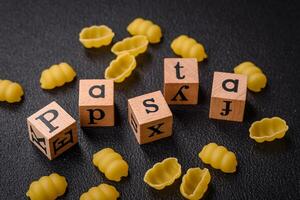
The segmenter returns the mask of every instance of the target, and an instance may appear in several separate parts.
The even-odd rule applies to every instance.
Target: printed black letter
[[[148,129],[153,131],[149,136],[149,137],[153,137],[155,135],[161,134],[164,132],[160,130],[159,131],[160,127],[165,123],[163,123],[149,127],[148,128]]]
[[[55,110],[50,110],[46,112],[36,118],[37,121],[38,119],[42,121],[49,129],[50,130],[49,133],[50,133],[54,131],[58,128],[58,126],[54,126],[50,123],[58,117],[58,112]],[[49,121],[47,118],[46,120],[45,115],[49,114],[50,112],[53,116]]]
[[[232,80],[234,79],[227,79],[223,81],[222,86],[224,90],[230,92],[235,92],[235,94],[238,90],[239,79],[238,81],[238,79]],[[227,85],[228,83],[232,83],[233,85],[233,87],[232,88],[228,88]]]
[[[96,120],[100,120],[104,118],[105,116],[105,112],[103,110],[99,109],[87,109],[87,110],[89,113],[89,120],[90,120],[88,124],[97,124],[93,121]],[[100,114],[99,115],[97,118],[95,115],[96,112]]]
[[[89,90],[89,95],[94,98],[104,98],[105,96],[105,85],[96,85],[92,86]],[[94,91],[95,89],[99,89],[100,91],[100,93],[99,94],[95,94]]]
[[[152,99],[147,99],[143,101],[143,105],[146,107],[153,107],[154,109],[155,110],[150,110],[146,109],[147,114],[152,113],[150,112],[155,112],[159,110],[159,107],[155,104],[150,104],[146,103],[149,101],[150,102],[155,102],[154,98],[150,98]]]
[[[223,116],[227,116],[228,115],[230,111],[232,111],[230,108],[230,104],[233,102],[230,101],[222,101],[225,102],[225,108],[222,109],[223,112],[219,113]]]
[[[176,94],[171,100],[172,101],[177,101],[177,96],[179,95],[181,99],[179,100],[182,101],[187,101],[188,100],[184,95],[182,91],[183,87],[184,89],[188,89],[190,87],[188,85],[184,85],[181,87],[180,88]]]
[[[180,72],[180,68],[184,68],[183,67],[182,65],[181,67],[179,62],[177,62],[176,66],[173,67],[176,69],[176,75],[177,79],[184,79],[185,77],[185,75],[181,76]]]

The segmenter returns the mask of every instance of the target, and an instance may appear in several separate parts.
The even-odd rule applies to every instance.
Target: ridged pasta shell
[[[127,53],[123,53],[125,54],[120,55],[114,60],[110,63],[110,65],[106,68],[105,73],[105,79],[113,79],[115,83],[116,82],[119,83],[124,81],[125,79],[125,78],[129,77],[136,66],[136,62],[135,57]]]
[[[79,35],[79,40],[82,44],[83,46],[87,48],[91,48],[93,47],[98,48],[102,46],[106,46],[110,44],[115,34],[114,33],[109,27],[104,25],[99,26],[93,25],[95,26],[87,27],[82,29]]]
[[[117,191],[115,187],[108,184],[104,184],[104,183],[97,186],[91,188],[80,196],[80,200],[116,200],[120,195],[118,191]]]
[[[145,173],[144,180],[148,185],[158,190],[160,190],[174,183],[175,180],[180,177],[181,173],[181,166],[176,158],[171,157],[165,159],[161,162],[156,163],[154,166]]]
[[[199,168],[190,168],[184,176],[183,176],[181,185],[180,186],[180,191],[182,195],[186,198],[190,200],[196,200],[201,199],[208,188],[208,184],[210,183],[211,177],[211,176],[208,169],[204,168],[203,170]]]
[[[250,134],[250,138],[254,139],[256,142],[261,143],[267,141],[274,141],[272,140],[283,138],[289,127],[286,123],[287,122],[279,117],[273,117],[271,118],[263,118],[262,120],[254,122],[251,126],[249,130]]]
[[[138,36],[129,37],[122,40],[113,45],[113,46],[111,50],[114,54],[119,55],[126,53],[130,54],[136,57],[138,55],[145,52],[147,50],[148,44],[149,43],[146,37],[142,35],[136,35]]]
[[[22,86],[19,83],[13,82],[9,80],[0,80],[0,101],[6,101],[9,103],[11,103],[20,102],[24,93]]]

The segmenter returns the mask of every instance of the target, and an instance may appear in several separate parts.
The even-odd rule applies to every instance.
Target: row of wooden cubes
[[[140,145],[172,135],[173,115],[168,105],[177,104],[189,104],[194,105],[198,103],[199,81],[198,63],[196,59],[176,58],[166,58],[164,61],[164,95],[159,91],[154,92],[135,97],[128,100],[128,121]],[[48,105],[29,117],[27,119],[30,140],[50,159],[55,158],[78,142],[76,121],[61,107],[55,101]],[[91,127],[114,126],[115,122],[114,97],[114,83],[112,80],[96,79],[88,79],[86,80],[80,80],[79,89],[79,105],[80,125],[83,127]],[[236,121],[242,121],[245,106],[247,82],[246,76],[229,73],[215,72],[214,74],[209,117],[211,118]]]

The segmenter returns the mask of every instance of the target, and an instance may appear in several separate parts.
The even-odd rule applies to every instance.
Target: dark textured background
[[[206,167],[210,169],[212,180],[204,199],[299,199],[300,182],[299,113],[299,77],[300,71],[299,54],[300,30],[299,32],[300,6],[296,1],[182,1],[91,1],[41,1],[0,0],[0,78],[13,80],[21,83],[25,90],[25,98],[21,103],[15,104],[0,103],[0,179],[1,183],[0,200],[25,199],[25,194],[31,182],[41,176],[56,172],[66,177],[69,184],[68,191],[62,199],[79,199],[80,195],[91,187],[103,182],[112,184],[120,191],[122,199],[182,199],[179,191],[180,179],[174,185],[161,191],[154,191],[143,182],[143,175],[154,163],[170,156],[176,156],[182,165],[184,174],[189,167]],[[151,19],[163,28],[164,38],[160,44],[150,45],[147,53],[137,58],[138,66],[131,76],[124,82],[116,85],[116,126],[112,128],[95,128],[79,132],[79,144],[58,158],[51,162],[29,142],[26,124],[27,117],[55,99],[68,112],[78,120],[78,80],[86,78],[103,78],[104,70],[114,56],[110,51],[111,46],[97,50],[85,50],[78,40],[78,34],[83,27],[95,24],[105,24],[112,28],[115,33],[114,43],[129,35],[125,29],[130,21],[139,16]],[[196,106],[177,106],[171,107],[174,117],[174,133],[172,137],[145,145],[139,146],[127,122],[127,98],[162,89],[163,85],[163,57],[175,57],[169,46],[173,38],[183,33],[194,37],[204,45],[209,56],[208,60],[200,64],[200,103]],[[209,104],[213,71],[231,72],[236,65],[245,60],[251,60],[263,69],[268,78],[268,86],[260,93],[248,92],[245,119],[243,123],[208,120]],[[104,147],[111,147],[121,153],[130,165],[130,176],[117,183],[109,181],[91,164],[92,154]],[[197,155],[203,146],[212,141],[224,145],[237,154],[238,160],[238,169],[236,174],[225,174],[202,163]],[[284,139],[268,143],[259,144],[249,138],[248,129],[253,121],[272,116],[279,116],[287,120],[290,129]],[[63,61],[70,63],[77,72],[77,78],[74,82],[50,91],[43,91],[39,85],[40,72],[45,68]]]

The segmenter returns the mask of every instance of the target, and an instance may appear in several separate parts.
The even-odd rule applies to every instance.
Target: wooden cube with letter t
[[[173,116],[170,109],[160,90],[155,92],[149,93],[144,95],[132,98],[128,100],[128,119],[130,124],[139,144],[143,144],[155,141],[172,135]]]
[[[223,120],[236,121],[240,122],[243,121],[244,112],[246,100],[247,88],[247,76],[238,74],[218,72],[215,72],[214,74],[212,90],[210,106],[209,118],[219,119]]]
[[[194,58],[164,58],[164,96],[168,104],[197,104],[198,102],[199,81],[198,68],[198,61]]]
[[[40,151],[41,151],[51,160],[58,156],[67,150],[78,142],[76,122],[62,107],[55,102],[52,102],[34,114],[27,118],[27,122],[29,133],[29,137],[32,143],[36,145]]]
[[[114,84],[113,80],[97,79],[88,79],[84,80],[80,80],[79,89],[79,107],[80,123],[82,127],[89,127],[110,126],[114,126]]]

